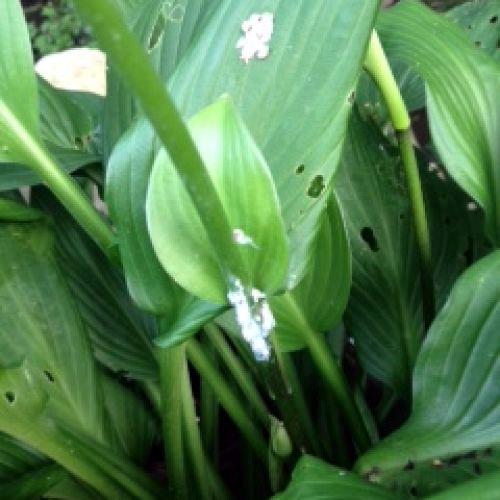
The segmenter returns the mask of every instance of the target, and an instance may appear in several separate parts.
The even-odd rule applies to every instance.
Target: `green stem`
[[[294,317],[297,318],[297,332],[301,335],[304,342],[308,348],[313,361],[327,384],[332,390],[350,429],[360,452],[367,450],[371,445],[370,439],[361,416],[354,399],[352,392],[342,371],[338,365],[323,335],[311,330],[306,321],[299,321],[303,316],[292,296],[288,293],[283,296],[288,302],[290,307],[294,312]]]
[[[290,387],[296,411],[309,443],[310,443],[311,449],[315,456],[321,456],[321,446],[319,440],[318,434],[315,429],[313,423],[304,395],[303,389],[298,377],[296,369],[292,359],[288,353],[284,353],[280,351],[278,342],[276,336],[272,336],[272,342],[281,367],[283,372],[284,377]]]
[[[365,62],[365,68],[372,78],[379,89],[385,102],[397,136],[410,199],[413,220],[421,265],[421,276],[422,284],[424,321],[427,328],[430,324],[435,314],[433,281],[432,276],[432,263],[430,239],[422,190],[415,153],[411,140],[411,120],[394,76],[376,31],[373,31]]]
[[[210,486],[207,465],[207,461],[203,449],[199,430],[189,374],[187,364],[185,361],[182,374],[178,374],[182,377],[182,398],[183,424],[183,430],[185,438],[185,444],[193,469],[196,480],[196,488],[199,490],[200,498],[207,500],[211,499]]]
[[[169,498],[181,500],[187,498],[187,486],[182,431],[182,377],[185,361],[185,344],[166,349],[159,348],[155,351],[160,370],[160,380],[162,403],[162,422],[167,478],[169,482]]]
[[[36,140],[22,127],[16,127],[16,133],[24,147],[26,156],[30,159],[29,167],[38,174],[43,181],[81,226],[113,262],[118,262],[118,257],[115,236],[108,225],[104,221],[74,179],[64,171],[60,169],[43,146]],[[13,126],[18,122],[12,121]]]
[[[244,366],[229,346],[219,328],[214,324],[207,324],[204,329],[210,340],[219,353],[226,366],[236,381],[242,392],[253,407],[255,413],[266,429],[269,428],[271,417],[261,396],[253,383],[251,375]]]
[[[204,447],[207,453],[217,465],[219,457],[218,455],[219,421],[219,404],[211,387],[205,379],[201,378],[200,383],[200,407],[201,431]],[[203,336],[204,347],[204,351],[211,362],[217,367],[217,361],[215,349],[208,339]]]
[[[299,417],[299,413],[296,408],[292,390],[283,376],[282,369],[276,352],[273,348],[271,358],[267,363],[263,363],[260,368],[272,398],[275,402],[278,408],[285,427],[295,447],[303,453],[311,452],[311,447],[303,431]]]
[[[206,168],[182,119],[159,76],[155,72],[149,59],[138,41],[127,27],[119,10],[112,0],[73,0],[75,5],[93,29],[93,33],[124,80],[136,97],[172,160],[190,196],[207,231],[216,255],[223,256],[228,269],[223,269],[224,273],[240,267],[241,256],[232,241],[232,231],[224,209]]]
[[[211,386],[221,405],[226,411],[240,431],[250,444],[263,464],[267,464],[267,446],[259,431],[250,418],[246,409],[224,380],[221,374],[214,368],[212,364],[205,355],[199,344],[195,339],[191,339],[187,344],[187,354],[189,360],[200,375]]]

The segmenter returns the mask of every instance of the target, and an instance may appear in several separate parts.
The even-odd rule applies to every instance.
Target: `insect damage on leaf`
[[[268,361],[270,357],[270,347],[267,339],[275,326],[275,320],[264,293],[253,287],[248,293],[239,279],[233,278],[227,297],[229,302],[234,308],[237,322],[241,329],[242,336],[249,345],[257,361]]]
[[[274,29],[274,15],[268,12],[260,14],[252,14],[247,20],[243,21],[241,28],[244,34],[237,42],[236,48],[241,51],[240,58],[247,64],[253,58],[264,59],[268,56],[270,51],[268,43],[270,42]]]

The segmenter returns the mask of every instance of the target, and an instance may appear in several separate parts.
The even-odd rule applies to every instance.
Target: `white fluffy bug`
[[[241,51],[240,57],[247,65],[250,60],[255,58],[262,59],[266,58],[269,54],[270,49],[268,44],[272,37],[274,29],[274,14],[267,12],[259,14],[252,14],[247,20],[243,21],[241,28],[244,34],[237,42],[236,48]]]

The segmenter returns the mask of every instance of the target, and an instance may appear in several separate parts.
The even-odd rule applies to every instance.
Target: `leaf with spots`
[[[359,460],[356,469],[363,474],[374,473],[381,482],[407,491],[413,486],[420,490],[443,489],[450,480],[464,480],[491,467],[498,468],[498,459],[492,460],[492,447],[500,446],[500,389],[498,383],[500,375],[500,340],[498,333],[500,322],[500,252],[498,250],[471,266],[456,282],[448,300],[434,321],[417,359],[413,379],[413,406],[410,418],[403,426],[381,442]],[[450,479],[448,471],[460,467]]]
[[[358,0],[320,1],[257,0],[250,2],[223,2],[210,17],[203,30],[187,51],[169,82],[169,89],[184,117],[191,117],[224,94],[229,94],[270,168],[278,194],[291,247],[290,275],[296,276],[289,286],[295,286],[307,268],[310,248],[318,231],[320,215],[325,209],[333,176],[337,168],[352,102],[352,93],[356,86],[373,22],[378,9],[377,3]],[[263,59],[253,58],[246,64],[240,58],[241,52],[235,47],[243,33],[242,23],[258,13],[271,13],[274,17],[274,30],[269,45],[269,54]]]
[[[346,315],[346,324],[349,334],[353,336],[362,365],[372,376],[388,385],[401,397],[409,398],[412,371],[423,333],[419,267],[412,228],[407,194],[399,157],[376,127],[361,119],[359,113],[353,113],[351,120],[339,174],[336,178],[334,188],[344,212],[353,256],[353,283]],[[465,264],[463,255],[467,247],[467,226],[461,221],[466,220],[466,198],[458,196],[452,181],[443,181],[426,169],[421,169],[426,198],[435,266],[434,276],[439,306],[444,301],[451,285]]]
[[[500,0],[479,0],[481,1],[468,2],[451,9],[446,13],[446,17],[460,26],[464,29],[469,37],[477,47],[484,49],[487,53],[498,61],[500,58]]]
[[[299,460],[292,474],[292,480],[284,492],[274,496],[272,500],[321,500],[325,499],[334,500],[358,499],[371,500],[397,500],[403,498],[398,495],[386,490],[379,486],[371,484],[355,474],[330,465],[316,458],[305,456]]]

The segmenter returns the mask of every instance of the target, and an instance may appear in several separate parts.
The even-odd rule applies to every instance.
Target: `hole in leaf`
[[[372,228],[368,227],[364,227],[361,231],[360,234],[362,238],[367,244],[372,252],[378,252],[379,250],[378,242],[376,237]]]
[[[306,165],[302,164],[300,165],[296,168],[295,173],[298,175],[302,174],[305,170],[305,166]]]
[[[11,391],[7,391],[4,396],[5,396],[6,401],[10,404],[13,404],[15,401],[16,397],[15,393]]]
[[[415,469],[415,465],[414,462],[410,461],[408,461],[406,465],[404,467],[404,471],[409,471]]]
[[[323,191],[325,187],[324,179],[322,175],[317,175],[312,181],[307,192],[307,195],[312,198],[318,198],[321,194]]]
[[[55,379],[52,373],[46,370],[45,369],[43,373],[49,382],[54,383],[55,381]]]
[[[494,16],[490,19],[490,23],[494,24],[497,23],[498,19],[498,16],[496,15]]]
[[[357,92],[353,91],[349,94],[348,98],[348,102],[349,104],[353,104],[355,100],[356,94],[356,93]]]
[[[482,46],[482,42],[480,41],[475,41],[475,45],[476,47],[480,47]]]

